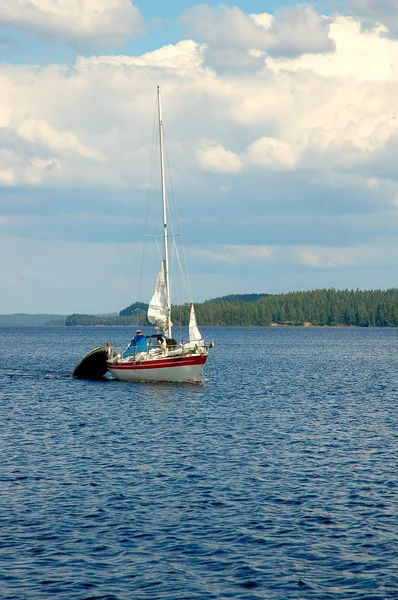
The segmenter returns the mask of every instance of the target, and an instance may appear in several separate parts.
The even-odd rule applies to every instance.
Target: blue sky
[[[138,299],[149,301],[155,274],[152,262],[139,286],[142,254],[148,187],[156,85],[161,85],[168,155],[174,191],[178,203],[193,294],[198,301],[231,293],[262,292],[275,293],[324,287],[372,289],[397,287],[398,197],[396,162],[398,143],[396,93],[398,82],[398,20],[393,1],[355,0],[303,3],[291,1],[249,1],[233,4],[182,2],[131,2],[127,0],[90,0],[61,3],[49,0],[0,0],[0,71],[2,95],[0,99],[0,238],[3,260],[0,312],[96,313],[117,311]]]

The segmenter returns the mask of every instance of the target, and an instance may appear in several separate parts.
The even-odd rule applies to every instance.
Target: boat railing
[[[170,343],[166,345],[166,348],[162,348],[159,344],[158,337],[152,336],[148,336],[146,349],[141,350],[140,348],[135,346],[132,353],[126,356],[123,356],[126,351],[126,348],[122,349],[118,348],[112,348],[113,352],[112,359],[118,361],[122,360],[127,361],[132,361],[141,360],[145,357],[147,359],[151,357],[159,357],[163,355],[171,357],[176,356],[182,356],[194,354],[202,354],[206,352],[215,345],[214,341],[206,342],[203,339],[196,342],[186,342],[182,341],[178,343],[174,338],[170,338]]]

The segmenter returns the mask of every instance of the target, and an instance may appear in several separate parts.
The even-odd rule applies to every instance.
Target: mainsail
[[[192,342],[196,342],[202,340],[202,337],[200,332],[197,326],[197,323],[195,313],[194,306],[192,303],[191,307],[189,325],[189,341]]]
[[[154,293],[149,305],[147,315],[149,322],[163,331],[168,331],[169,325],[172,326],[171,321],[169,324],[169,312],[167,290],[165,275],[165,270],[164,261],[162,261],[159,273],[156,282]]]

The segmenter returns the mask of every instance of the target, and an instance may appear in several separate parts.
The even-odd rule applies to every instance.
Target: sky
[[[1,278],[0,313],[114,313],[138,300],[149,302],[157,269],[141,268],[148,196],[154,195],[150,175],[157,85],[161,87],[167,158],[180,219],[194,300],[198,301],[234,293],[275,293],[322,288],[351,289],[387,289],[398,285],[398,14],[395,0],[335,0],[305,3],[286,0],[241,0],[235,4],[217,2],[101,0],[0,0],[0,220]]]

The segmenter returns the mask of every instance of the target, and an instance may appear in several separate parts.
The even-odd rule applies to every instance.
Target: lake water
[[[126,384],[114,380],[94,382],[75,380],[70,372],[88,350],[109,340],[116,346],[128,343],[132,330],[125,328],[2,328],[0,380],[1,442],[0,501],[0,598],[5,599],[125,600],[300,599],[398,599],[398,329],[305,329],[301,328],[203,329],[204,337],[217,340],[200,384]]]

